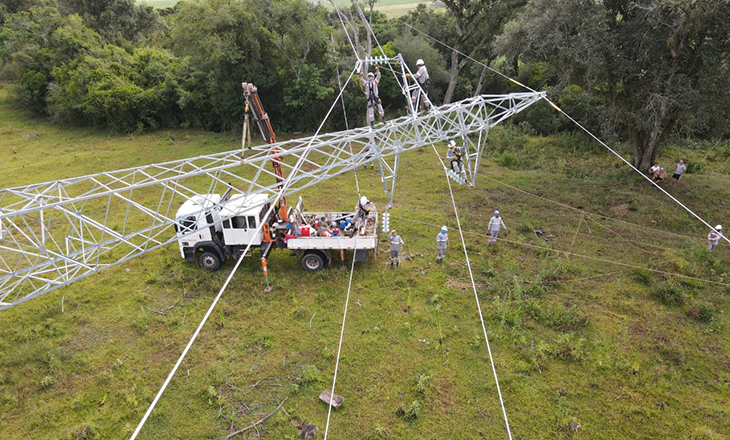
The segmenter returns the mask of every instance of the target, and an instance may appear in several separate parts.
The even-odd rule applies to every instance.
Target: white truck
[[[343,232],[339,227],[341,222],[353,221],[354,212],[302,212],[303,205],[301,197],[295,207],[287,209],[287,222],[283,221],[273,210],[269,217],[265,218],[270,206],[267,195],[231,194],[230,190],[224,195],[199,195],[187,200],[177,211],[175,224],[181,255],[186,261],[197,261],[204,269],[217,270],[223,261],[230,257],[239,258],[251,242],[251,249],[259,248],[263,266],[272,249],[289,249],[300,258],[304,269],[311,272],[320,270],[333,259],[332,251],[338,250],[344,262],[344,250],[354,250],[355,261],[367,261],[369,251],[375,252],[378,246],[377,213],[373,212],[366,217],[363,227],[358,232],[353,226]],[[310,236],[300,236],[302,229],[313,231]]]

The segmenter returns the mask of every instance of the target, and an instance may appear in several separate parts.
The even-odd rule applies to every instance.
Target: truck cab
[[[236,257],[245,250],[249,243],[253,246],[259,246],[263,240],[262,231],[256,232],[261,223],[266,221],[264,217],[269,208],[268,197],[261,194],[248,197],[242,194],[234,194],[229,196],[211,195],[197,195],[185,201],[176,214],[175,226],[181,255],[186,261],[197,261],[205,268],[212,270],[218,269],[222,261],[232,255]]]

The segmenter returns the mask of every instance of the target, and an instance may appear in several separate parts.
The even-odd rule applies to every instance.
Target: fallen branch
[[[315,316],[316,316],[316,311],[310,319],[309,324],[309,328],[313,335],[318,339],[320,339],[320,337],[313,331],[312,326],[312,321]]]
[[[166,315],[168,314],[164,312],[175,307],[177,305],[172,305],[170,306],[165,308],[158,311],[159,310],[154,310],[149,308],[149,307],[144,306],[145,308],[146,309],[154,313],[161,315]]]
[[[275,410],[264,417],[258,421],[242,429],[232,433],[225,437],[225,440],[227,440],[237,435],[247,431],[254,428],[258,431],[256,426],[264,422],[278,411],[286,401],[289,398],[287,397],[279,404]]]

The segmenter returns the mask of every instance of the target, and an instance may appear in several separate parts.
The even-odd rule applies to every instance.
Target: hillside
[[[515,439],[573,438],[598,439],[671,438],[725,439],[730,431],[730,338],[728,327],[730,247],[722,242],[713,254],[704,249],[705,228],[601,148],[579,136],[539,137],[524,129],[505,127],[490,132],[490,146],[475,188],[455,187],[455,195],[507,411]],[[426,148],[403,156],[391,225],[399,230],[414,257],[395,271],[387,268],[387,255],[356,265],[336,389],[347,401],[332,416],[328,439],[460,439],[507,438],[447,185],[432,149]],[[232,267],[232,261],[213,274],[181,260],[177,248],[171,246],[0,313],[0,439],[128,439]],[[298,438],[297,425],[313,422],[323,434],[328,409],[316,396],[331,387],[349,273],[332,268],[311,275],[303,271],[297,260],[283,252],[273,254],[268,265],[274,290],[266,294],[258,260],[245,261],[139,438],[222,438],[272,412],[284,398],[287,402],[260,429],[261,439]],[[241,144],[233,135],[177,130],[129,136],[53,125],[12,109],[7,84],[0,89],[0,188],[232,149]],[[668,146],[659,161],[668,169],[677,157],[687,158],[695,170],[669,191],[714,224],[725,220],[730,189],[730,145],[698,146]],[[309,209],[351,209],[357,198],[353,176],[349,173],[301,193]],[[501,210],[509,230],[497,246],[486,247],[485,225],[494,208]],[[382,208],[385,200],[377,172],[358,172],[361,189]],[[444,266],[435,265],[434,238],[441,224],[449,225],[451,243]],[[555,238],[546,241],[532,232],[539,228]],[[239,438],[256,438],[258,432],[251,430]],[[574,432],[568,422],[581,424]]]

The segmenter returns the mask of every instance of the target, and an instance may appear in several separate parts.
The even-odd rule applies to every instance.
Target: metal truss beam
[[[245,195],[264,194],[273,199],[279,185],[269,162],[277,155],[286,176],[301,158],[304,163],[292,180],[285,195],[297,192],[333,177],[356,169],[374,158],[380,162],[382,181],[391,207],[398,170],[398,159],[403,152],[453,139],[462,139],[469,144],[468,170],[473,183],[477,172],[488,129],[544,98],[544,93],[516,93],[505,95],[483,95],[431,109],[428,113],[413,113],[374,128],[361,128],[255,147],[242,158],[240,149],[226,152],[0,190],[0,311],[176,241],[173,217],[178,206],[193,195],[221,193],[230,185]]]

